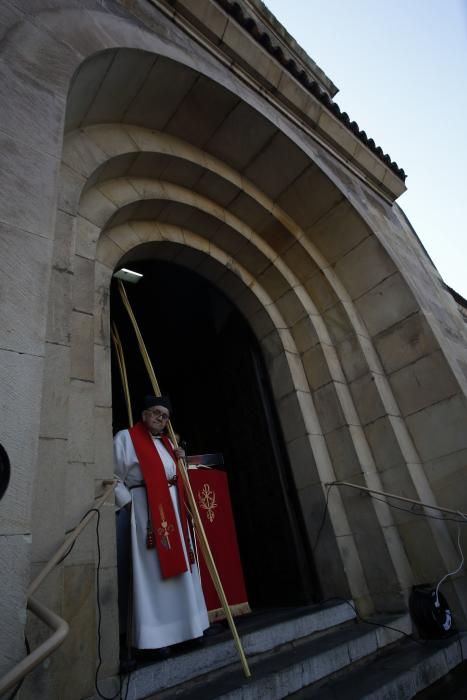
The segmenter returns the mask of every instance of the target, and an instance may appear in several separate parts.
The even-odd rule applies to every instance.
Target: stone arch
[[[367,367],[370,381],[365,388],[374,391],[389,418],[390,430],[394,433],[398,446],[406,461],[411,456],[412,463],[419,464],[419,459],[411,439],[402,420],[398,420],[399,411],[372,344],[370,336],[354,305],[352,297],[330,264],[309,238],[309,232],[303,230],[289,214],[263,192],[225,163],[216,163],[218,174],[243,191],[249,190],[248,195],[257,202],[285,229],[285,237],[291,235],[299,257],[303,249],[310,260],[318,260],[318,270],[337,299],[338,313],[345,322],[351,328]],[[69,136],[70,151],[65,154],[62,174],[64,185],[62,205],[70,214],[76,209],[82,191],[84,203],[105,185],[100,183],[91,188],[87,181],[103,163],[110,161],[106,148],[111,151],[117,141],[115,126],[105,149],[84,143],[83,135],[91,128],[96,135],[101,126],[90,127],[84,126],[80,132]],[[337,397],[331,399],[344,408],[344,415],[352,415],[350,435],[350,441],[358,456],[358,462],[368,485],[378,488],[382,487],[372,454],[345,382],[332,380],[333,390],[337,389]],[[183,160],[197,161],[209,170],[214,158],[190,144],[184,147],[172,139],[172,143],[166,144],[166,153],[172,147]],[[404,581],[403,588],[407,588],[410,578],[405,554],[396,533],[394,537],[388,535],[386,542],[391,550],[398,574]],[[153,137],[152,132],[142,134],[141,127],[124,124],[126,148],[129,140],[137,144],[139,137],[145,139],[144,148],[148,148],[148,143]],[[339,379],[345,377],[331,342],[326,347],[325,362],[327,365],[331,356],[334,360],[335,372],[339,374]],[[393,519],[378,506],[376,512],[386,538]],[[429,496],[427,482],[420,470],[411,468],[410,486],[417,481]],[[302,305],[308,295],[302,292],[301,284],[297,284],[288,299],[294,304]],[[322,171],[338,189],[341,184],[329,168],[323,166]],[[280,125],[292,144],[297,138],[286,125]],[[276,250],[276,259],[280,260],[284,239],[283,235]],[[446,545],[448,540],[435,527],[435,536]],[[381,254],[379,243],[373,237],[372,244],[377,256]],[[313,172],[320,171],[321,163],[311,165]],[[169,188],[173,194],[175,186],[170,184]],[[74,160],[80,165],[70,167]],[[165,133],[158,140],[165,141]],[[449,549],[440,547],[443,553]],[[284,259],[288,251],[284,248]],[[136,150],[132,144],[130,151]]]
[[[263,175],[234,166],[233,153],[217,159],[235,171],[230,180],[224,170],[219,176],[226,190],[248,181],[258,187],[253,196],[244,196],[245,211],[256,200],[283,229],[249,226],[274,242],[277,253],[299,276],[301,262],[311,263],[310,245],[322,256],[318,271],[302,286],[315,302],[333,341],[310,357],[310,364],[335,355],[358,409],[365,409],[362,394],[381,404],[384,422],[375,428],[359,416],[366,438],[351,441],[360,445],[360,463],[365,461],[365,449],[375,463],[378,444],[395,450],[403,467],[391,477],[398,489],[432,502],[432,487],[445,467],[457,469],[466,443],[450,434],[437,452],[428,433],[448,424],[452,414],[459,425],[465,418],[466,379],[459,359],[466,333],[454,319],[453,305],[426,259],[420,259],[420,247],[384,188],[345,164],[323,135],[320,123],[279,103],[272,91],[265,95],[217,46],[209,53],[206,45],[191,38],[160,13],[150,32],[121,8],[106,11],[17,9],[12,4],[5,14],[15,22],[1,48],[8,99],[3,106],[2,149],[13,158],[5,158],[2,193],[2,216],[7,244],[4,265],[18,273],[7,277],[17,294],[12,303],[7,301],[3,361],[8,406],[13,396],[16,412],[5,411],[5,431],[14,437],[12,459],[21,466],[1,507],[22,573],[29,568],[31,546],[29,533],[34,529],[33,563],[43,562],[94,498],[96,482],[110,473],[109,447],[94,438],[107,420],[105,374],[108,367],[108,343],[92,345],[92,338],[106,340],[109,269],[94,257],[100,229],[76,214],[84,189],[95,184],[89,176],[104,163],[109,166],[103,179],[109,179],[119,145],[115,127],[106,124],[104,149],[85,139],[90,130],[85,117],[73,125],[78,156],[72,166],[63,163],[63,126],[85,92],[87,75],[93,96],[104,98],[105,83],[94,80],[96,63],[106,72],[115,59],[132,68],[142,55],[162,57],[166,66],[199,75],[236,98],[263,135]],[[426,401],[436,402],[447,385],[452,406],[435,406],[409,425],[400,408],[402,392],[387,380],[391,365],[382,345],[399,337],[375,338],[379,333],[405,320],[412,338],[415,315],[429,332],[427,343],[442,358],[431,366],[441,370],[443,382]],[[93,608],[88,599],[84,617],[80,615],[81,593],[92,590],[95,562],[90,537],[80,543],[46,593],[67,613],[89,622],[82,645],[94,649]],[[418,580],[434,580],[456,557],[444,524],[435,522],[422,533],[435,545],[432,557],[419,556],[405,523],[398,521],[404,542],[417,566]],[[239,299],[255,316],[258,333],[280,340],[281,348],[293,354],[288,327],[275,330],[264,308],[258,307],[246,285],[230,270],[229,281],[239,292]],[[297,165],[296,191],[272,192],[276,183],[264,175],[268,162],[291,165],[281,154]],[[112,576],[107,570],[104,584],[109,603],[104,611],[108,653],[103,672],[112,674],[118,654],[112,634]],[[294,343],[304,352],[314,352],[312,320],[304,315],[290,330]],[[362,552],[345,562],[354,589],[365,593],[366,581],[360,581]],[[10,656],[22,656],[22,621],[9,619],[16,638]],[[23,611],[28,574],[18,574],[9,590],[19,582],[15,600]],[[360,254],[369,267],[360,279],[352,278],[351,269]],[[93,658],[85,657],[72,671],[89,679]],[[102,517],[108,552],[112,549],[111,512]],[[142,127],[125,123],[126,147],[134,149],[134,136]],[[60,502],[41,497],[46,479],[52,480]],[[299,308],[305,296],[291,290],[287,301]],[[38,290],[34,302],[22,303],[24,288]],[[28,417],[19,442],[16,415]],[[377,486],[379,474],[365,470],[366,483]],[[71,426],[70,403],[85,439]],[[221,265],[210,267],[208,262],[204,274],[220,275]],[[454,581],[453,589],[462,592],[466,579]],[[125,121],[120,113],[111,110],[109,120]],[[322,110],[323,122],[333,122],[332,112]],[[421,356],[414,351],[403,361],[414,362]],[[85,338],[84,353],[74,341],[77,337]],[[345,404],[344,388],[339,388],[339,405]],[[76,687],[91,692],[80,677]],[[339,336],[340,323],[352,331]],[[71,598],[80,601],[71,610],[67,607]],[[301,158],[307,159],[307,167],[300,173]],[[34,476],[36,499],[31,510]],[[22,192],[21,207],[13,194]],[[78,584],[69,570],[77,568]],[[343,529],[342,542],[352,534]],[[443,315],[450,302],[450,319]],[[349,132],[339,138],[354,140]],[[289,224],[299,237],[293,240]],[[389,539],[395,533],[383,527]]]

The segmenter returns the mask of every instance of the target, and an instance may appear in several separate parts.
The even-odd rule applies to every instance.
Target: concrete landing
[[[467,637],[454,636],[442,641],[417,643],[402,634],[411,632],[411,622],[407,614],[371,617],[372,624],[358,622],[349,604],[340,603],[292,610],[271,611],[238,619],[238,626],[252,674],[250,680],[244,677],[229,631],[206,639],[204,646],[139,669],[131,677],[128,700],[269,700],[278,700],[288,697],[299,700],[409,700],[457,667],[467,655]],[[392,630],[380,625],[389,625]]]

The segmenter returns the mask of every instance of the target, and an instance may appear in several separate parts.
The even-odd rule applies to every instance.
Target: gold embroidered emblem
[[[159,527],[157,531],[161,539],[161,544],[167,549],[171,549],[170,539],[170,535],[174,530],[173,524],[169,524],[166,520],[164,511],[162,505],[159,505],[159,511],[161,519],[161,527]]]
[[[198,491],[198,500],[199,504],[203,509],[207,511],[207,516],[208,520],[212,523],[215,517],[214,509],[218,507],[218,505],[216,502],[216,496],[215,492],[211,490],[209,484],[205,483],[201,491]]]

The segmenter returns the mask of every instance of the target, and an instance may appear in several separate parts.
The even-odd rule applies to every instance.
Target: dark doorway
[[[220,452],[224,454],[250,606],[256,608],[305,604],[317,599],[318,593],[310,555],[306,545],[291,473],[259,344],[244,318],[221,292],[197,274],[171,263],[145,260],[130,266],[144,276],[137,285],[126,284],[127,293],[154,366],[162,392],[171,395],[174,428],[187,443],[189,454]],[[140,413],[139,399],[152,391],[130,323],[121,303],[114,279],[111,300],[112,320],[116,322],[124,347],[135,421]],[[126,409],[117,367],[112,358],[114,431],[127,427]]]

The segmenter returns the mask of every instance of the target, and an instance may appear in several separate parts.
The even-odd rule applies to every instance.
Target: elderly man
[[[119,480],[116,490],[116,503],[121,508],[131,506],[131,542],[133,577],[133,646],[139,649],[163,649],[177,643],[202,636],[209,623],[197,566],[194,560],[184,501],[183,483],[178,474],[177,459],[185,455],[182,449],[175,450],[165,432],[170,416],[170,404],[167,397],[147,396],[144,400],[142,420],[130,429],[118,432],[114,439],[116,474]]]

